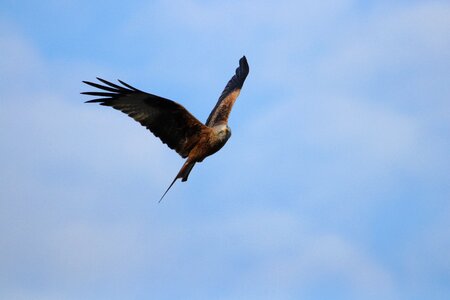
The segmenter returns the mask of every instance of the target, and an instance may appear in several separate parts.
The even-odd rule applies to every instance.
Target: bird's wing
[[[167,99],[141,91],[119,80],[122,86],[112,83],[100,78],[97,78],[102,84],[85,81],[82,82],[103,91],[95,92],[83,92],[82,94],[100,97],[86,102],[87,103],[98,103],[105,106],[110,106],[125,113],[144,126],[148,129],[164,143],[174,150],[184,158],[188,156],[189,152],[198,141],[201,132],[209,129],[198,120],[181,105],[171,100]]]
[[[218,124],[226,124],[233,105],[239,95],[240,91],[249,72],[249,68],[245,55],[239,60],[239,66],[236,70],[235,74],[230,80],[227,84],[214,108],[210,114],[206,122],[207,126],[211,127]]]

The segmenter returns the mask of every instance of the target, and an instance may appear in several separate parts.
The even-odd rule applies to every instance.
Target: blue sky
[[[0,299],[447,299],[450,292],[450,101],[450,3],[446,1],[169,1],[32,1],[22,2],[5,0],[0,3],[0,139]],[[222,150],[195,167],[187,183],[177,182],[161,204],[156,203],[182,165],[182,159],[130,118],[109,108],[82,103],[88,99],[78,93],[89,89],[80,82],[99,76],[110,80],[121,79],[141,89],[178,101],[200,119],[205,120],[244,53],[250,63],[250,74],[230,117],[233,136]]]

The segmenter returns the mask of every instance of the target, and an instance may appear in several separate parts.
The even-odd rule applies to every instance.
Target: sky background
[[[298,1],[55,1],[0,1],[0,299],[74,300],[86,299],[448,299],[450,289],[450,1],[354,1],[350,0]],[[83,104],[89,98],[78,93],[92,89],[80,83],[99,76],[109,80],[121,79],[139,88],[180,102],[204,122],[243,54],[249,59],[250,73],[229,120],[234,135],[223,149],[194,168],[187,183],[177,182],[161,204],[157,203],[184,161],[128,116],[103,106]]]

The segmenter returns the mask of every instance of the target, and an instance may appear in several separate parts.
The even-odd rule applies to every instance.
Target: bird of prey
[[[99,97],[92,100],[86,101],[86,103],[98,103],[104,106],[110,106],[127,114],[149,130],[164,143],[174,150],[183,158],[187,158],[180,170],[159,201],[161,201],[178,178],[185,182],[196,162],[202,162],[206,157],[215,153],[223,147],[232,134],[228,124],[228,117],[249,72],[249,68],[245,55],[239,61],[239,66],[236,70],[235,75],[230,79],[204,125],[181,105],[173,101],[159,96],[144,92],[118,79],[121,85],[115,84],[100,78],[96,78],[103,84],[86,81],[82,82],[103,91],[85,92],[81,94]]]

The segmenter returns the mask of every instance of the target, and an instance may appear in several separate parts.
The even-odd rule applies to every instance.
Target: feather
[[[171,100],[147,93],[141,91],[121,81],[118,81],[124,86],[119,86],[100,78],[97,79],[108,86],[86,81],[83,81],[89,85],[109,92],[83,92],[82,94],[101,97],[100,98],[87,101],[87,103],[98,103],[104,106],[110,106],[125,113],[130,116],[148,129],[164,143],[181,155],[183,158],[187,157],[190,151],[198,139],[201,132],[210,130],[199,121],[181,105]]]
[[[225,124],[228,122],[228,118],[235,101],[239,95],[240,91],[249,72],[249,68],[247,60],[244,55],[239,62],[239,66],[236,70],[235,75],[230,79],[219,98],[214,108],[211,112],[205,124],[210,127],[219,124]]]

